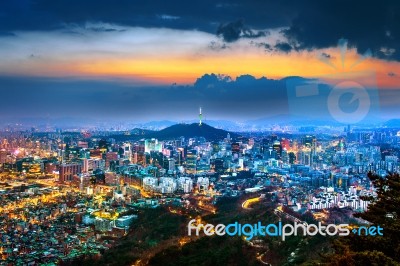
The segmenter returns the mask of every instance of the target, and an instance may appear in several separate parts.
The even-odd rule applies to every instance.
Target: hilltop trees
[[[333,246],[335,251],[334,255],[328,257],[329,264],[334,265],[400,265],[400,178],[399,174],[393,174],[383,177],[369,173],[368,176],[376,189],[377,195],[376,199],[368,198],[374,202],[369,207],[368,211],[354,215],[371,223],[371,225],[380,226],[383,228],[383,236],[360,236],[352,234],[347,237],[341,237],[335,241]]]

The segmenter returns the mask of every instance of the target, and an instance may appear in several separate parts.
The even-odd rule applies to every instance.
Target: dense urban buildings
[[[383,177],[389,173],[399,173],[400,135],[398,129],[342,128],[338,127],[327,130],[315,128],[307,132],[300,130],[244,133],[240,134],[225,132],[226,136],[221,139],[207,139],[201,136],[165,138],[141,138],[136,135],[114,132],[92,131],[90,135],[77,132],[2,131],[0,148],[1,178],[0,188],[1,204],[0,263],[58,263],[71,260],[84,256],[98,256],[127,234],[130,226],[137,218],[136,210],[144,208],[157,208],[163,205],[173,204],[187,209],[196,208],[215,213],[215,202],[224,197],[234,197],[267,189],[273,192],[280,205],[300,213],[309,212],[318,217],[320,211],[328,211],[333,208],[349,208],[356,212],[366,212],[370,203],[364,196],[375,197],[375,190],[366,173],[373,172]],[[195,127],[208,127],[205,123],[199,124]]]

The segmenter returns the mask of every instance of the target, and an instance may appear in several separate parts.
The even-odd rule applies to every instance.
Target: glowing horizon
[[[344,71],[374,71],[377,75],[378,88],[398,88],[399,77],[389,75],[400,71],[400,62],[390,61],[374,58],[369,58],[350,70],[351,65],[362,57],[355,49],[349,49],[346,55],[345,68],[341,66],[339,51],[337,47],[326,49],[315,49],[311,51],[266,51],[259,44],[281,39],[281,35],[277,32],[270,36],[252,40],[245,39],[231,44],[225,44],[213,35],[205,32],[152,28],[125,28],[119,32],[95,32],[79,29],[81,35],[72,37],[68,34],[56,31],[50,32],[18,32],[17,36],[5,37],[0,37],[0,44],[3,48],[0,54],[4,59],[0,63],[0,74],[8,76],[65,77],[100,78],[119,78],[140,81],[150,84],[192,84],[198,78],[207,73],[224,74],[234,78],[241,75],[252,75],[258,78],[263,77],[278,79],[290,76],[299,76],[309,78],[315,78]],[[329,55],[328,59],[336,69],[320,61],[321,54]],[[29,41],[29,46],[25,45]]]

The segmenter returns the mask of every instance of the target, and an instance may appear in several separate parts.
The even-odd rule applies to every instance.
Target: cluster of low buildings
[[[88,196],[74,189],[49,187],[27,184],[23,187],[13,184],[11,180],[9,186],[14,188],[0,193],[0,264],[17,265],[57,264],[63,261],[72,261],[78,257],[85,256],[98,256],[102,250],[110,248],[115,241],[126,234],[136,215],[122,215],[129,210],[123,207],[113,207],[107,202],[98,203],[99,197]],[[111,236],[116,240],[104,240],[103,236]],[[103,209],[94,209],[101,205]],[[114,215],[108,215],[111,211]]]
[[[194,193],[194,192],[207,194],[207,192],[212,191],[214,186],[212,182],[211,183],[208,177],[199,176],[194,178],[190,177],[180,176],[178,177],[163,177],[159,178],[155,177],[147,177],[143,178],[142,183],[144,189],[153,192],[158,192],[162,194],[170,194],[178,192],[186,194],[189,193]]]
[[[371,190],[367,190],[363,189],[357,190],[357,187],[351,186],[347,192],[342,191],[340,192],[334,192],[333,187],[327,188],[326,191],[321,193],[316,196],[313,196],[311,200],[307,203],[307,208],[312,210],[313,209],[327,209],[335,207],[343,208],[344,207],[349,207],[357,211],[366,211],[370,202],[367,198],[376,197],[376,193]]]

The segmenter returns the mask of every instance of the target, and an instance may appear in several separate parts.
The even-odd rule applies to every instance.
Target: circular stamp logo
[[[369,111],[371,103],[370,97],[367,91],[363,86],[358,83],[354,81],[344,81],[337,84],[330,92],[327,100],[327,104],[329,112],[333,118],[339,122],[344,123],[350,124],[357,123],[364,119],[367,115]],[[356,100],[358,102],[357,107],[353,110],[349,112],[343,110],[340,104],[341,98],[347,94],[353,95],[351,99],[350,98],[349,104],[353,104]]]

